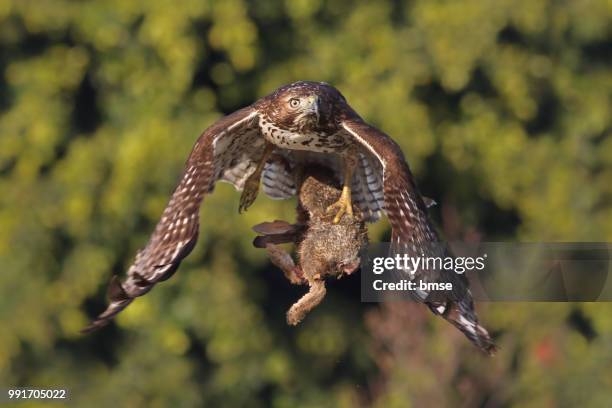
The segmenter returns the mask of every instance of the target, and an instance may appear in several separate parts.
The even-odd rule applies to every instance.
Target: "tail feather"
[[[106,310],[102,313],[86,327],[80,331],[83,333],[89,333],[97,330],[109,324],[113,317],[123,310],[132,302],[134,298],[128,295],[121,284],[119,279],[117,276],[113,276],[109,284],[107,291],[107,296],[110,301],[110,303]]]
[[[473,309],[473,304],[466,305],[461,302],[454,302],[450,301],[443,305],[427,304],[435,314],[439,315],[459,329],[470,341],[485,353],[489,355],[493,355],[497,352],[498,348],[485,328],[479,324],[478,319]]]

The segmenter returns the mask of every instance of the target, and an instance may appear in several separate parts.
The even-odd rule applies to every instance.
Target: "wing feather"
[[[266,163],[264,169],[262,177],[263,191],[272,199],[280,200],[293,197],[296,193],[295,178],[288,159],[280,155],[275,155]]]
[[[410,170],[398,145],[388,136],[377,129],[360,120],[354,119],[343,121],[343,128],[358,141],[380,163],[382,171],[382,191],[378,188],[373,188],[373,194],[380,198],[382,193],[384,209],[392,228],[392,236],[401,242],[406,243],[424,244],[430,242],[435,242],[439,240],[435,229],[428,216],[427,209],[422,197],[417,188]],[[372,181],[372,185],[376,186],[374,174],[365,174]]]
[[[389,136],[362,121],[355,113],[341,122],[343,128],[381,164],[382,172],[384,209],[392,229],[391,244],[392,256],[396,253],[403,253],[413,256],[447,256],[449,251],[436,244],[440,239],[429,217],[425,200],[419,192],[411,172],[399,147]],[[416,291],[412,293],[418,300],[426,303],[434,313],[443,317],[464,333],[466,337],[486,353],[492,354],[496,348],[487,331],[478,322],[467,280],[464,274],[458,274],[453,271],[421,270],[410,272],[411,278],[428,282],[444,281],[453,283],[452,293]],[[410,271],[399,271],[404,274]]]
[[[199,224],[199,210],[205,195],[213,191],[216,181],[221,180],[227,181],[241,188],[246,178],[255,168],[254,162],[260,159],[263,152],[264,141],[260,134],[258,123],[258,111],[251,107],[247,107],[222,118],[204,131],[195,144],[185,166],[185,170],[146,246],[139,251],[133,263],[128,270],[126,279],[121,283],[115,276],[111,281],[108,292],[110,306],[83,331],[88,332],[104,326],[118,313],[126,307],[133,299],[150,291],[157,282],[165,280],[172,276],[182,261],[192,250],[198,238]]]
[[[373,162],[369,154],[359,153],[358,167],[356,167],[353,179],[353,195],[355,204],[359,207],[365,216],[365,220],[369,222],[375,222],[380,218],[380,214],[384,204],[382,193],[382,180],[379,176],[379,171],[373,170],[379,167],[378,162]]]

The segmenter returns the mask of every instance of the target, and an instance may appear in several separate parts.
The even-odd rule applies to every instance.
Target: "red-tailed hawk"
[[[212,192],[217,181],[229,182],[242,193],[238,210],[244,211],[254,202],[261,182],[265,193],[274,199],[284,199],[296,195],[295,172],[305,164],[319,164],[333,170],[343,185],[341,198],[328,209],[336,212],[335,222],[353,214],[353,205],[358,207],[367,221],[376,221],[382,212],[386,214],[392,229],[392,244],[400,251],[407,248],[416,251],[439,239],[427,213],[427,208],[399,147],[389,136],[367,123],[352,109],[339,91],[326,83],[301,81],[280,88],[252,104],[217,121],[199,137],[187,161],[184,172],[147,245],[139,251],[123,282],[114,276],[109,286],[110,306],[84,330],[90,331],[103,326],[135,298],[148,292],[158,282],[168,279],[194,247],[199,231],[199,208],[205,196]],[[481,349],[492,353],[494,346],[487,332],[478,322],[465,276],[448,272],[456,276],[448,276],[463,294],[460,299],[430,299],[427,293],[417,293],[417,299],[426,303],[434,313],[450,321]],[[429,271],[416,271],[426,279],[435,281],[439,276],[428,276]]]

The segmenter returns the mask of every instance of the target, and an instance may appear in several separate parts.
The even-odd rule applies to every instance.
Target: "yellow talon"
[[[353,217],[353,211],[351,199],[351,192],[350,187],[344,186],[340,197],[338,201],[331,205],[327,208],[327,212],[331,212],[335,209],[337,209],[336,215],[334,218],[333,223],[335,224],[339,223],[343,215],[346,214]]]
[[[240,199],[239,208],[239,213],[246,211],[254,202],[258,194],[261,175],[261,172],[256,172],[249,177],[245,183]]]
[[[260,160],[255,170],[246,181],[240,198],[239,209],[239,213],[246,211],[254,202],[258,194],[261,176],[266,162],[274,150],[274,145],[268,143],[265,147]]]
[[[341,195],[337,202],[328,207],[325,211],[330,212],[337,208],[337,212],[333,222],[335,224],[339,223],[343,215],[347,214],[352,217],[353,215],[353,211],[351,197],[351,182],[353,174],[353,170],[356,165],[356,161],[354,153],[348,152],[344,158],[343,179],[343,187]]]

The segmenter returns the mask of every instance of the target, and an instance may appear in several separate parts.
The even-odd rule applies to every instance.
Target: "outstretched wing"
[[[412,256],[444,256],[448,254],[445,249],[436,244],[439,238],[428,215],[425,199],[419,192],[413,177],[400,148],[389,136],[364,122],[355,114],[341,122],[346,132],[380,163],[382,170],[384,209],[392,229],[392,251],[398,253],[406,253]],[[488,333],[479,323],[474,311],[472,298],[465,275],[449,271],[429,270],[424,269],[412,272],[415,279],[430,282],[443,281],[452,283],[453,291],[449,293],[414,291],[417,300],[425,302],[434,313],[441,316],[456,326],[474,343],[484,351],[490,354],[495,351],[495,347]]]
[[[88,332],[108,324],[109,320],[126,307],[136,297],[147,293],[157,282],[165,280],[172,276],[181,262],[192,250],[198,238],[200,206],[205,195],[213,191],[217,180],[228,181],[240,190],[247,177],[252,173],[264,150],[264,140],[261,136],[258,124],[258,113],[253,107],[247,107],[221,119],[204,131],[197,141],[187,161],[184,172],[147,245],[139,251],[123,282],[114,277],[109,284],[108,295],[111,303],[106,310],[83,331]]]
[[[419,193],[410,170],[398,145],[387,135],[359,119],[347,119],[342,122],[343,128],[368,152],[377,159],[382,168],[384,211],[388,218],[392,228],[392,241],[396,243],[409,244],[419,247],[438,241],[438,236],[429,218],[423,196]]]

